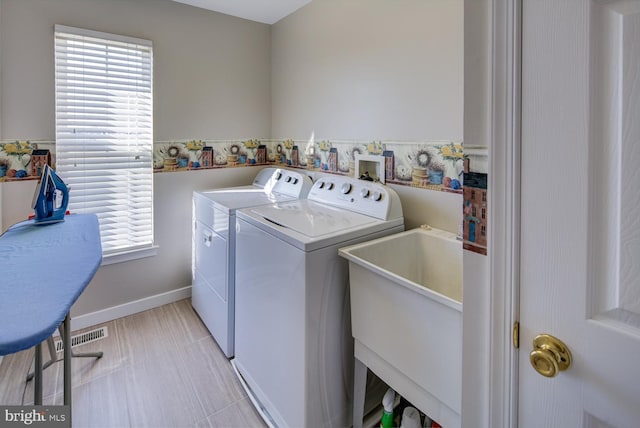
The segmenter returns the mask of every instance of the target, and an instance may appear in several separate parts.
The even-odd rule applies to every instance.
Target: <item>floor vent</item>
[[[96,341],[100,340],[108,336],[108,328],[105,326],[97,329],[91,330],[71,337],[71,347],[73,348]],[[65,348],[61,339],[57,339],[55,343],[56,352],[60,352]]]

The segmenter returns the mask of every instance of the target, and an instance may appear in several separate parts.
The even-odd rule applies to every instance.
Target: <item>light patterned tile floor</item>
[[[108,338],[74,348],[76,352],[104,351],[103,358],[76,358],[72,359],[73,401],[73,427],[265,427],[239,383],[230,364],[193,310],[189,300],[183,300],[168,305],[119,319],[105,324],[108,328]],[[0,367],[0,405],[33,404],[33,382],[25,382],[27,372],[33,365],[33,349],[3,357]],[[62,361],[44,370],[44,404],[62,404],[63,398]],[[42,359],[49,359],[46,350]]]

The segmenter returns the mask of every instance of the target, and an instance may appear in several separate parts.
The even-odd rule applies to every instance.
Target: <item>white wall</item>
[[[304,139],[314,133],[317,139],[388,139],[416,141],[427,139],[462,140],[463,90],[463,0],[324,0],[312,2],[275,24],[272,31],[272,135],[277,138],[291,136]]]
[[[2,17],[2,0],[0,0],[0,137],[2,134],[2,114],[1,110],[2,90],[3,70],[2,66],[3,60],[2,61],[3,55],[3,32],[1,31]],[[0,230],[2,230],[1,227],[1,214],[0,216]],[[0,207],[1,208],[1,204]]]
[[[462,425],[466,427],[486,427],[489,419],[490,333],[490,303],[489,260],[493,243],[489,242],[488,256],[484,256],[468,251],[463,254],[464,277],[463,291],[464,299],[463,324],[463,356]],[[490,124],[491,114],[491,0],[464,0],[464,100],[464,142],[468,145],[491,146]],[[492,197],[492,189],[488,188],[488,198]]]
[[[462,140],[462,108],[463,19],[462,0],[316,0],[273,26],[256,23],[164,0],[111,1],[99,0],[0,0],[0,48],[2,52],[0,95],[0,139],[54,139],[53,27],[56,23],[150,39],[154,44],[155,141],[195,138],[215,139],[257,137],[308,138],[313,131],[318,139],[386,139],[414,141],[437,139]],[[76,316],[190,285],[190,193],[195,189],[249,183],[256,171],[252,168],[223,171],[159,174],[155,176],[156,239],[161,249],[156,257],[101,268],[90,286],[73,309]],[[461,216],[461,195],[422,190],[404,186],[393,186],[401,196],[408,229],[424,223],[456,232]],[[27,216],[35,182],[0,184],[3,223],[5,227]],[[20,33],[22,39],[6,36]]]
[[[2,108],[1,102],[2,98],[2,46],[3,45],[2,41],[3,37],[2,32],[0,29],[0,139],[2,135],[2,116],[1,112]],[[2,204],[2,186],[0,183],[0,233],[4,230],[3,225],[2,215],[3,211]],[[2,1],[0,0],[0,27],[1,29],[2,17]]]
[[[274,25],[272,31],[272,137],[277,138],[295,138],[375,140],[413,141],[442,140],[462,141],[463,121],[463,0],[318,0],[310,3]],[[455,232],[461,219],[462,196],[439,192],[422,191],[401,186],[392,186],[401,196],[408,229],[424,223]]]
[[[108,1],[100,0],[0,0],[0,48],[2,52],[0,95],[1,139],[55,139],[54,105],[53,30],[55,23],[149,39],[154,42],[154,140],[159,141],[196,138],[223,139],[270,135],[271,127],[270,63],[271,37],[270,26],[163,0]],[[75,316],[191,285],[191,193],[195,189],[250,183],[257,170],[253,168],[238,168],[231,171],[202,171],[187,173],[155,174],[155,236],[160,248],[157,256],[101,268],[72,311]],[[0,184],[3,226],[7,226],[28,216],[35,182]]]
[[[60,24],[132,36],[151,40],[154,45],[154,140],[201,138],[241,138],[245,136],[269,137],[271,131],[270,64],[270,26],[208,11],[166,0],[109,1],[101,0],[2,0],[2,20],[0,30],[2,37],[2,132],[2,139],[24,138],[53,140],[55,134],[54,113],[53,25]]]

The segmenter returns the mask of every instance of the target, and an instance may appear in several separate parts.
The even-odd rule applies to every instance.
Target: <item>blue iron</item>
[[[69,195],[68,188],[62,180],[49,165],[45,165],[39,182],[35,190],[32,205],[34,209],[35,216],[34,221],[37,224],[49,224],[64,221],[64,217],[66,212],[69,200]]]

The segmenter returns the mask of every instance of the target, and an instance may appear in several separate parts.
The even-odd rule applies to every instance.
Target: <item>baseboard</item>
[[[72,317],[71,324],[71,330],[73,331],[89,327],[111,321],[115,319],[130,315],[184,299],[191,297],[191,286],[181,288],[119,305],[82,315]]]

